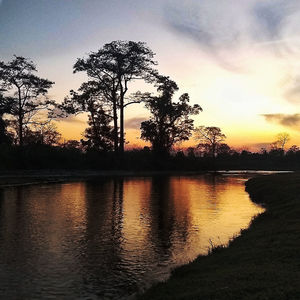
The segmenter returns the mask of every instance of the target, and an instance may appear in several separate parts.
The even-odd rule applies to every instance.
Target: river
[[[125,299],[136,292],[144,289],[154,282],[167,279],[172,268],[192,261],[200,254],[206,254],[211,245],[225,244],[242,229],[248,227],[252,218],[263,211],[261,207],[253,203],[245,191],[244,182],[250,176],[246,174],[223,176],[204,175],[192,176],[168,176],[112,178],[72,183],[35,185],[29,186],[4,188],[0,190],[0,295],[2,299]]]

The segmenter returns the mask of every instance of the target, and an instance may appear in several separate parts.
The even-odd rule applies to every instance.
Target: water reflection
[[[185,177],[120,178],[77,183],[47,185],[10,188],[0,191],[0,297],[8,299],[37,299],[51,297],[62,299],[118,299],[122,296],[126,297],[155,279],[160,280],[167,277],[171,268],[194,259],[197,255],[206,253],[211,239],[216,244],[225,243],[242,228],[248,226],[251,218],[262,210],[250,201],[244,190],[244,183],[240,177],[195,176]]]

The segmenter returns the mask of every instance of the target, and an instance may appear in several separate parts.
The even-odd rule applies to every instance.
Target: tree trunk
[[[120,90],[120,139],[119,152],[122,160],[124,152],[124,142],[125,144],[124,135],[124,98],[126,91],[126,82],[125,85],[125,91],[122,84],[121,77],[119,78]]]
[[[120,145],[119,150],[121,155],[123,155],[124,151],[124,142],[125,144],[124,135],[124,103],[123,99],[121,99],[120,104]],[[121,98],[123,98],[122,96]]]
[[[23,145],[23,121],[21,115],[19,118],[19,146],[22,147]]]
[[[19,135],[19,146],[22,147],[23,145],[23,118],[24,116],[22,108],[22,101],[21,90],[19,86],[18,87],[18,121],[19,129],[18,127]]]
[[[113,104],[113,118],[114,128],[113,132],[114,140],[114,152],[117,153],[118,151],[118,123],[117,106],[116,101],[114,101]]]

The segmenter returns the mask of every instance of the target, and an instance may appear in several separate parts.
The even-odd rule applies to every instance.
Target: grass
[[[253,201],[263,204],[267,209],[265,213],[257,217],[252,223],[249,229],[243,231],[241,235],[232,241],[227,248],[221,247],[214,249],[206,256],[200,256],[194,262],[174,270],[169,280],[158,284],[149,289],[145,294],[139,296],[138,299],[148,300],[162,299],[166,300],[171,299],[271,299],[300,299],[300,174],[278,174],[253,178],[246,183],[246,188]]]

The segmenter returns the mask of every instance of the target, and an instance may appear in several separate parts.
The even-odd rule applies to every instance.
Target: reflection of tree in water
[[[39,223],[39,215],[34,204],[28,201],[33,194],[34,187],[24,187],[20,186],[5,190],[0,190],[0,265],[2,266],[0,274],[1,290],[2,297],[9,299],[31,298],[32,295],[39,293],[42,280],[42,274],[44,270],[39,267],[45,262],[43,254],[46,247],[45,239],[40,232]],[[30,280],[23,280],[26,279],[30,278]]]
[[[178,198],[179,195],[174,194],[174,190],[172,184],[172,180],[168,177],[154,177],[152,180],[152,187],[149,201],[150,209],[151,226],[150,237],[155,248],[159,251],[158,255],[163,255],[164,259],[171,257],[176,246],[176,244],[182,244],[186,242],[188,236],[189,220],[188,212],[189,208],[182,210],[181,207],[181,203],[175,203],[183,199]]]
[[[150,238],[154,244],[156,248],[163,252],[164,255],[170,255],[169,250],[172,245],[171,241],[171,237],[173,232],[174,222],[174,212],[170,202],[170,179],[167,177],[154,177],[152,180],[151,192],[149,201],[150,211],[150,219],[151,217],[150,226],[151,224]]]
[[[4,233],[5,215],[5,206],[4,193],[3,189],[0,189],[0,243],[2,243],[4,238]],[[0,254],[1,252],[1,247],[0,249]]]
[[[122,246],[123,240],[123,235],[122,231],[123,225],[123,210],[124,188],[124,182],[123,178],[118,178],[105,182],[100,182],[87,184],[86,193],[86,200],[87,204],[86,215],[86,231],[84,244],[87,246],[83,264],[86,269],[83,274],[84,280],[89,283],[85,287],[89,293],[96,294],[100,297],[105,297],[109,294],[117,293],[121,290],[130,292],[137,288],[132,286],[132,282],[130,279],[130,274],[124,275],[127,271],[123,264],[123,250]],[[112,283],[109,285],[109,280]]]
[[[87,222],[86,236],[88,240],[98,239],[102,238],[109,243],[112,242],[112,246],[116,247],[120,246],[123,217],[123,179],[112,179],[114,180],[86,183],[86,200],[87,204],[86,213],[86,224]]]
[[[211,174],[213,175],[203,176],[203,180],[208,188],[208,191],[209,197],[207,197],[208,201],[206,202],[211,206],[209,207],[215,211],[219,210],[218,209],[220,198],[218,185],[223,183],[225,179],[224,178],[217,175]]]
[[[31,211],[30,207],[27,202],[27,198],[30,194],[31,187],[16,187],[12,190],[8,192],[1,190],[0,199],[0,204],[1,222],[0,224],[1,238],[3,238],[7,249],[11,249],[5,254],[9,257],[14,259],[18,257],[18,253],[22,252],[23,259],[30,254],[31,250],[35,248],[32,244],[34,241],[30,235],[34,229],[32,222],[32,217],[35,211]]]
[[[121,244],[122,240],[122,233],[123,215],[123,211],[124,189],[124,179],[122,178],[117,178],[119,179],[114,179],[113,184],[114,188],[113,189],[113,197],[112,202],[113,200],[112,215],[112,220],[111,229],[112,237],[115,241],[116,243]]]

